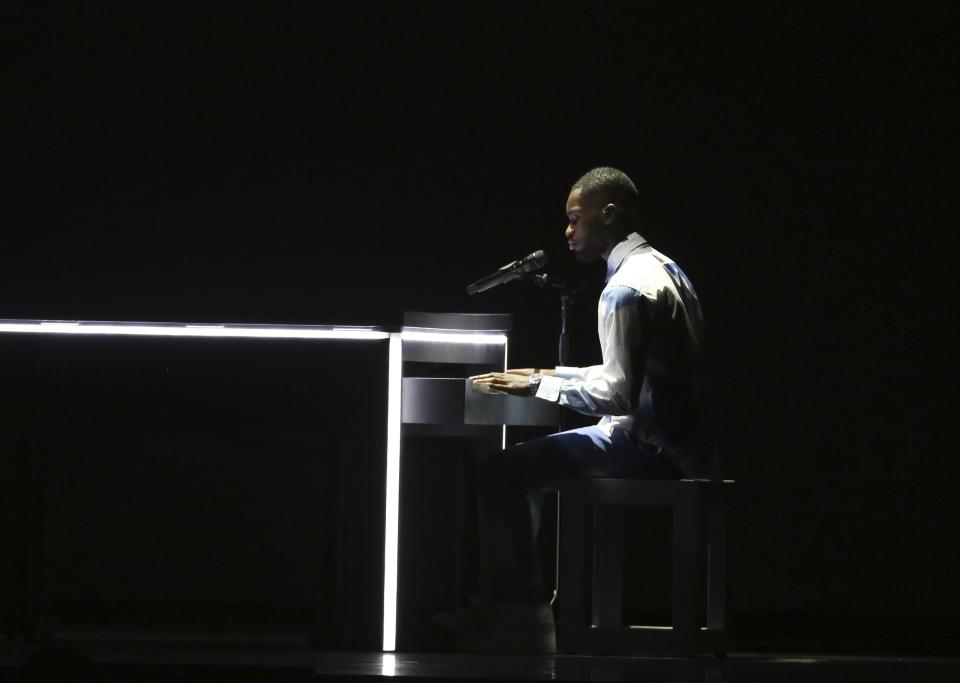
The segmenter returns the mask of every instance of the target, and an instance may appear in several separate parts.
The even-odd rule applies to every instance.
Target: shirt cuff
[[[555,369],[556,377],[564,379],[574,379],[578,378],[580,369],[577,367],[557,366]]]
[[[559,398],[560,392],[564,379],[558,376],[544,376],[541,380],[535,396],[538,398],[552,402],[557,402]]]

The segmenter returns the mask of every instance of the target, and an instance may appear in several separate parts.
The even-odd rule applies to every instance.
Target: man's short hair
[[[638,218],[639,204],[639,194],[634,183],[623,171],[610,167],[598,167],[587,172],[576,181],[570,190],[579,188],[583,197],[594,195],[601,195],[606,202],[612,202],[632,217],[632,222],[636,222]]]

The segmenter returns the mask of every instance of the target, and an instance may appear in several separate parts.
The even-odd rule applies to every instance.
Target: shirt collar
[[[613,247],[607,260],[607,272],[605,281],[609,281],[622,264],[626,257],[640,248],[648,244],[646,240],[636,232],[632,232],[625,239]]]

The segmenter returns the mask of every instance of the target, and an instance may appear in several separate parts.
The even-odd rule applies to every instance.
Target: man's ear
[[[613,223],[616,211],[617,210],[615,204],[611,203],[607,203],[601,210],[601,217],[605,225],[610,225]]]

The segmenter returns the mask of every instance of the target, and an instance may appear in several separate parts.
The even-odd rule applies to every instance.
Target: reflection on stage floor
[[[398,653],[392,654],[335,652],[288,648],[251,648],[179,644],[54,643],[41,646],[8,643],[0,647],[0,680],[84,683],[91,681],[122,681],[126,683],[245,682],[282,683],[306,681],[369,681],[389,678],[437,683],[457,681],[567,681],[661,683],[743,683],[749,682],[820,683],[857,681],[863,683],[937,683],[960,680],[960,659],[869,656],[764,655],[740,653],[723,658],[600,657],[567,655],[545,656],[510,656]]]

